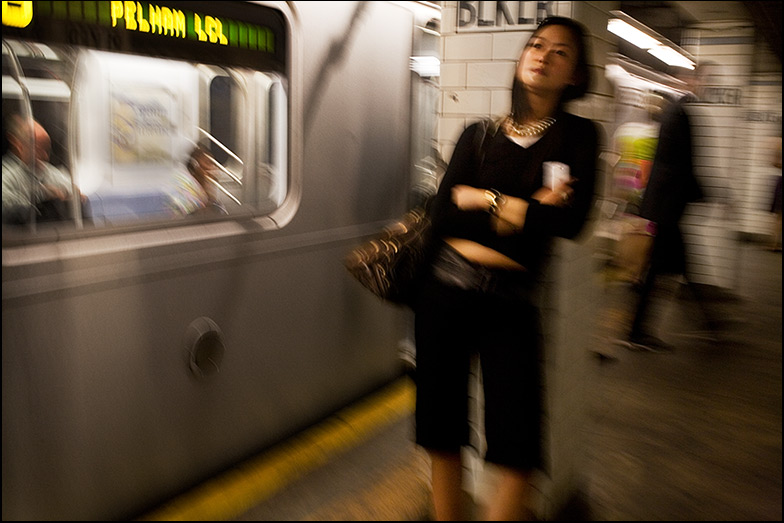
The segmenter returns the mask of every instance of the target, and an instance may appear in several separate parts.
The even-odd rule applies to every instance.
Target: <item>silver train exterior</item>
[[[407,335],[407,312],[381,303],[352,280],[340,262],[349,249],[406,209],[428,153],[435,118],[430,78],[411,70],[412,58],[433,33],[424,26],[438,11],[421,3],[371,2],[159,2],[37,2],[28,27],[9,27],[3,14],[3,113],[31,114],[46,126],[53,141],[52,153],[72,175],[71,215],[65,221],[2,226],[3,519],[124,519],[134,517],[318,421],[401,375],[398,344]],[[228,212],[215,217],[159,215],[143,207],[164,198],[155,177],[171,177],[172,168],[195,142],[204,142],[221,156],[220,193]],[[256,28],[257,54],[262,52],[262,33],[277,45],[280,57],[244,63],[226,66],[211,49]],[[138,113],[144,103],[162,113],[167,124],[142,137],[138,128],[134,150],[121,141],[118,119],[141,128],[152,118]],[[179,36],[157,9],[195,19],[196,39],[181,48],[172,45]],[[62,9],[53,42],[24,36],[45,16],[54,22]],[[30,72],[40,63],[66,73],[46,76]],[[279,29],[259,29],[270,12]],[[79,190],[91,207],[79,205]]]

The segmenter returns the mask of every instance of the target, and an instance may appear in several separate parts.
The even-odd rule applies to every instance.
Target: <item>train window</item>
[[[282,205],[289,191],[289,136],[287,32],[283,14],[269,7],[231,2],[195,2],[191,3],[161,2],[157,4],[118,2],[20,2],[33,5],[15,18],[11,8],[3,13],[3,229],[41,235],[49,227],[89,230],[131,225],[160,225],[183,223],[193,219],[218,220],[239,215],[259,216],[272,213]]]

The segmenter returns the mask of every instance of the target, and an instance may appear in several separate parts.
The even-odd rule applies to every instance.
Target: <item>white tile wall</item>
[[[491,95],[489,91],[485,90],[451,89],[443,92],[443,115],[453,117],[458,115],[469,116],[473,115],[480,116],[489,114]]]
[[[492,48],[493,35],[488,33],[472,34],[458,34],[451,36],[444,35],[443,39],[444,51],[442,55],[446,63],[459,59],[461,61],[484,60],[492,60]]]
[[[467,64],[460,62],[445,62],[441,64],[440,73],[440,84],[442,89],[455,88],[462,88],[466,86],[466,76]]]
[[[771,159],[773,137],[781,136],[781,73],[754,76],[748,90],[748,110],[745,115],[745,132],[742,138],[746,146],[743,161],[747,166],[746,173],[746,189],[743,200],[744,212],[741,221],[742,231],[751,234],[768,235],[772,229],[772,216],[769,212],[776,178],[781,175],[781,169],[772,166]],[[764,115],[768,120],[759,121],[759,115]]]
[[[691,268],[700,282],[736,289],[739,279],[736,260],[739,255],[736,238],[738,234],[765,235],[770,231],[770,215],[766,212],[765,201],[769,206],[774,172],[764,159],[766,138],[781,131],[781,65],[772,63],[772,55],[756,37],[750,23],[725,24],[721,31],[716,31],[717,24],[698,24],[683,35],[690,44],[683,46],[701,61],[718,64],[718,72],[708,80],[709,85],[733,87],[741,90],[741,103],[735,106],[702,104],[695,105],[692,120],[695,138],[695,163],[700,180],[715,207],[713,216],[694,215],[695,205],[689,208],[685,217],[690,233],[687,245],[692,256]],[[753,122],[748,118],[749,112],[763,112],[779,118],[777,122]],[[754,67],[778,72],[765,77],[766,83],[753,76]]]
[[[502,60],[516,63],[520,55],[520,51],[532,33],[531,31],[517,31],[513,32],[494,34],[492,50],[492,56],[493,60]],[[508,83],[505,87],[509,87]]]
[[[468,88],[498,88],[502,89],[506,88],[511,84],[514,77],[515,67],[515,63],[506,61],[501,62],[497,61],[490,62],[468,63],[467,68],[466,83]]]
[[[451,117],[443,116],[440,120],[438,141],[440,142],[455,141],[459,135],[464,129],[466,124],[464,116],[456,117]]]

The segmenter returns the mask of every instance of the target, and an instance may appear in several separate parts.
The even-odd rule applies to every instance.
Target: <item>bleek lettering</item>
[[[458,29],[489,29],[507,26],[534,26],[546,17],[555,15],[553,1],[519,1],[515,2],[499,1],[494,2],[476,1],[460,1],[457,18]]]
[[[166,36],[185,38],[187,33],[186,14],[182,11],[147,3],[146,11],[140,2],[126,1],[111,1],[111,10],[112,28],[123,22],[127,30],[154,33]],[[220,19],[210,16],[205,16],[203,21],[200,15],[193,13],[193,28],[199,40],[224,45],[228,45],[228,39],[223,33],[223,25]]]

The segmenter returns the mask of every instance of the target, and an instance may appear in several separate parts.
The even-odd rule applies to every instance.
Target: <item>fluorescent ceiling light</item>
[[[695,62],[683,51],[674,44],[651,29],[620,11],[610,11],[615,17],[608,20],[607,29],[614,34],[640,48],[646,50],[656,58],[669,65],[691,69],[695,69]]]
[[[663,45],[659,45],[648,50],[648,52],[660,60],[669,65],[691,69],[695,69],[695,64],[690,60],[671,47]]]
[[[650,49],[660,45],[659,41],[620,19],[615,18],[608,20],[607,29],[618,36],[642,49]]]

